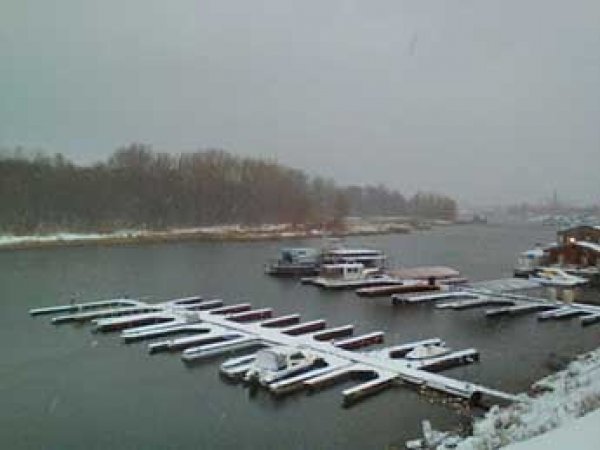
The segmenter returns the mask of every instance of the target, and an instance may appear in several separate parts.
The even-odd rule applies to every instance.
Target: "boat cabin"
[[[283,248],[280,253],[279,261],[283,263],[296,264],[303,264],[301,263],[310,264],[317,263],[319,255],[318,250],[313,248]]]
[[[321,268],[321,277],[332,279],[355,280],[362,279],[369,276],[374,276],[382,272],[377,268],[367,268],[361,263],[340,263],[336,264],[324,264]]]
[[[369,249],[336,248],[335,248],[323,251],[322,261],[324,265],[333,264],[346,264],[359,263],[368,268],[382,268],[385,266],[386,256],[381,250]]]
[[[297,349],[284,347],[278,347],[276,348],[263,349],[256,354],[255,366],[263,370],[274,371],[283,370],[296,363],[306,360],[307,356],[301,351]]]

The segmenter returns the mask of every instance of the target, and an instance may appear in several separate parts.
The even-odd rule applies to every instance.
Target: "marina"
[[[368,380],[342,392],[343,404],[347,406],[381,391],[395,383],[402,382],[418,386],[420,390],[431,389],[478,404],[488,401],[517,401],[513,395],[483,386],[453,379],[432,372],[480,360],[476,349],[457,351],[445,350],[438,338],[419,341],[372,352],[356,351],[384,342],[384,332],[379,331],[353,336],[354,325],[345,325],[327,329],[325,319],[301,323],[298,315],[289,315],[273,318],[271,308],[251,309],[247,303],[222,307],[220,302],[203,305],[205,301],[202,297],[191,297],[150,305],[140,301],[132,300],[120,310],[114,306],[114,301],[94,302],[95,315],[88,318],[99,332],[121,331],[121,336],[124,341],[150,339],[184,331],[194,333],[190,336],[150,343],[147,350],[151,353],[166,351],[182,351],[182,361],[191,362],[263,347],[274,350],[260,350],[253,355],[230,359],[222,363],[220,373],[233,380],[256,381],[275,394],[306,388],[312,390],[348,377]],[[35,316],[65,311],[64,307],[35,308],[29,312]],[[152,309],[156,311],[131,314],[131,308]],[[89,309],[86,303],[76,305],[75,311]],[[55,324],[70,322],[71,316],[63,315],[63,319]],[[411,356],[415,351],[425,350],[417,357]]]
[[[83,303],[88,299],[117,297],[154,294],[152,300],[141,300],[153,306],[180,293],[205,293],[203,302],[226,299],[210,310],[242,304],[239,310],[273,308],[273,318],[237,325],[257,325],[279,331],[300,323],[321,329],[303,334],[304,340],[322,331],[353,325],[353,334],[330,338],[337,340],[383,330],[385,343],[348,351],[380,358],[378,351],[437,338],[457,352],[474,347],[480,352],[480,362],[456,366],[437,374],[515,394],[526,390],[531,382],[548,373],[547,361],[560,360],[597,346],[597,329],[594,325],[578,328],[579,319],[537,322],[535,312],[520,320],[484,320],[484,311],[498,306],[451,312],[424,305],[405,308],[392,307],[387,300],[364,301],[350,291],[329,292],[300,285],[297,279],[265,277],[259,264],[285,244],[270,242],[219,245],[206,243],[106,249],[82,248],[21,253],[18,263],[6,253],[1,277],[3,286],[13,286],[3,305],[3,337],[6,342],[3,378],[6,405],[0,416],[16,435],[10,447],[25,450],[26,435],[36,444],[75,450],[99,442],[95,448],[168,448],[178,441],[184,449],[196,446],[225,450],[239,447],[241,440],[256,448],[284,448],[290,445],[302,448],[402,448],[404,441],[416,436],[421,419],[429,418],[438,429],[455,429],[460,419],[454,407],[463,401],[425,388],[423,396],[417,384],[394,380],[380,392],[359,400],[353,408],[338,410],[345,403],[343,392],[370,381],[368,373],[358,370],[346,378],[312,390],[302,383],[331,368],[317,368],[259,389],[249,388],[242,379],[259,347],[181,363],[182,349],[159,350],[149,356],[152,344],[195,336],[215,338],[225,331],[209,334],[203,322],[170,322],[160,326],[173,327],[172,334],[125,341],[131,330],[91,334],[92,322],[67,322],[57,328],[27,317],[26,309],[61,303]],[[517,251],[543,238],[545,229],[451,227],[421,234],[369,238],[358,246],[385,248],[391,263],[424,265],[438,263],[458,268],[473,280],[491,280],[511,266]],[[120,443],[114,443],[90,423],[106,423]],[[239,377],[230,379],[220,365],[231,358]],[[16,264],[27,266],[27,277],[20,278],[12,268]],[[486,248],[472,247],[473,240],[493,243]],[[514,296],[538,296],[518,290],[505,293]],[[272,431],[265,435],[255,433],[267,423]],[[31,420],[39,431],[39,439],[31,436]],[[281,317],[284,324],[276,327],[265,326]],[[15,412],[27,410],[28,423]]]
[[[581,325],[585,326],[597,323],[597,318],[600,313],[600,305],[587,304],[556,300],[512,292],[539,287],[544,284],[531,277],[526,280],[518,279],[501,279],[478,282],[454,288],[449,291],[430,294],[395,294],[391,296],[392,305],[403,305],[425,303],[436,303],[436,309],[464,310],[492,306],[496,307],[485,311],[485,317],[514,316],[537,312],[538,321],[567,319],[579,316]],[[571,283],[566,287],[572,287]]]

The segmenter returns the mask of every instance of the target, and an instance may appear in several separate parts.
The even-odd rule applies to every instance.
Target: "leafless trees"
[[[456,207],[455,202],[447,197],[431,194],[419,194],[407,201],[400,193],[378,186],[339,188],[333,181],[320,178],[310,178],[304,173],[267,160],[237,157],[221,150],[208,150],[176,155],[151,151],[150,147],[140,144],[133,144],[116,151],[106,162],[88,166],[76,166],[61,155],[26,157],[17,152],[0,156],[0,232],[34,232],[64,230],[104,230],[127,227],[161,229],[169,227],[240,223],[245,224],[274,223],[308,224],[338,224],[347,214],[366,215],[390,215],[411,214],[429,218],[453,218]]]

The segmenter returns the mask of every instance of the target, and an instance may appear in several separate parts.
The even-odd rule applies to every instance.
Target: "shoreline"
[[[564,369],[549,375],[533,383],[527,392],[519,394],[520,401],[504,407],[494,406],[481,418],[474,419],[471,434],[460,439],[454,434],[434,431],[426,448],[445,449],[447,444],[459,450],[493,449],[502,448],[521,450],[544,448],[550,450],[558,450],[563,448],[560,443],[571,437],[573,443],[586,438],[592,439],[595,431],[597,435],[597,424],[593,418],[600,418],[600,347],[575,357]],[[579,436],[569,436],[569,428],[578,428]]]
[[[0,235],[0,251],[12,251],[32,249],[79,246],[101,246],[144,245],[177,242],[189,242],[193,241],[204,242],[213,241],[232,242],[271,241],[291,239],[304,239],[391,234],[404,234],[423,229],[429,229],[434,225],[447,225],[451,223],[436,223],[417,226],[406,223],[389,223],[379,224],[365,223],[348,225],[342,229],[334,231],[319,229],[296,228],[288,224],[252,226],[228,225],[188,228],[181,228],[151,231],[147,230],[124,230],[107,233],[76,233],[62,232],[44,235]]]

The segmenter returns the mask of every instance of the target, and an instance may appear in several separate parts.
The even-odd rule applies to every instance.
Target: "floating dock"
[[[361,288],[355,291],[357,295],[367,297],[377,297],[388,296],[394,294],[416,293],[421,292],[439,291],[440,287],[437,285],[431,285],[421,282],[417,283],[407,283],[395,285],[374,286]]]
[[[446,291],[432,294],[411,295],[397,294],[391,296],[392,304],[396,305],[399,304],[408,304],[429,303],[444,300],[475,300],[481,298],[477,295],[461,291]]]
[[[485,310],[485,317],[515,316],[537,312],[539,321],[568,319],[574,317],[581,317],[580,322],[582,326],[600,323],[600,305],[573,303],[552,300],[514,292],[541,286],[538,282],[516,278],[510,278],[472,283],[464,286],[448,288],[451,290],[428,294],[395,294],[391,296],[392,304],[397,305],[428,303],[436,303],[436,309],[448,309],[459,310],[492,306],[497,307]]]
[[[515,303],[513,300],[507,299],[487,297],[483,296],[484,297],[465,299],[452,301],[439,304],[436,305],[436,308],[441,309],[450,309],[457,310],[470,309],[488,306],[511,306]]]
[[[247,303],[225,306],[219,302],[194,297],[153,304],[130,300],[118,305],[119,300],[95,303],[93,307],[83,304],[33,310],[32,314],[63,314],[62,324],[74,320],[89,320],[103,331],[120,331],[124,341],[150,339],[184,333],[188,335],[149,343],[148,350],[152,353],[164,351],[182,351],[182,360],[190,362],[241,352],[246,354],[228,359],[221,365],[220,373],[230,380],[242,380],[254,362],[256,349],[261,347],[282,346],[309,351],[318,356],[319,364],[292,375],[279,378],[265,386],[270,392],[280,395],[302,389],[314,391],[348,378],[358,380],[359,384],[342,391],[343,405],[349,405],[392,386],[402,384],[413,385],[421,389],[433,389],[474,402],[487,398],[497,401],[515,401],[517,397],[504,392],[473,383],[462,381],[431,372],[462,364],[478,361],[479,355],[475,349],[467,349],[416,361],[404,358],[409,351],[421,345],[443,345],[440,338],[431,338],[375,350],[363,351],[367,347],[384,342],[384,332],[377,331],[354,336],[354,325],[346,325],[329,328],[323,318],[302,323],[297,313],[273,318],[271,308],[254,309]],[[97,309],[94,316],[80,316],[81,312]],[[130,314],[132,308],[139,308],[140,313]],[[65,312],[74,312],[70,318]],[[117,314],[115,308],[120,310],[123,314]]]

